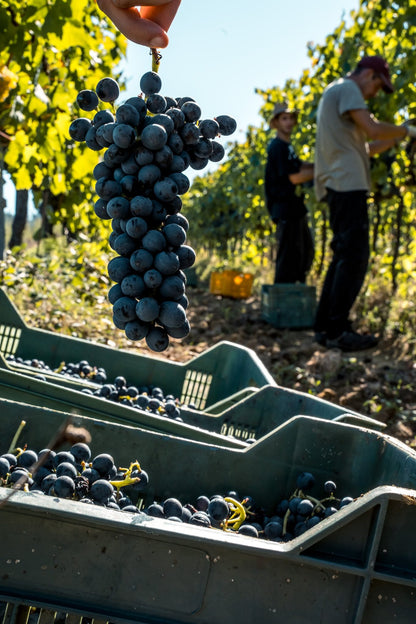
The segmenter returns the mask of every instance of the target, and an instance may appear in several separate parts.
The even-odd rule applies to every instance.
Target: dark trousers
[[[281,219],[278,220],[276,233],[278,250],[277,251],[274,283],[286,283],[305,282],[306,276],[312,265],[314,254],[314,245],[308,223],[307,216],[301,216],[303,217],[285,220]]]
[[[331,245],[333,256],[325,278],[315,320],[315,331],[320,332],[326,331],[329,338],[334,338],[351,327],[349,314],[362,286],[368,266],[369,254],[369,229],[367,199],[367,191],[360,191],[338,192],[328,189],[327,201],[330,211],[330,224],[333,234]]]

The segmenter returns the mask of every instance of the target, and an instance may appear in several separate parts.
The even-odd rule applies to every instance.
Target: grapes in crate
[[[115,255],[108,264],[108,276],[114,284],[107,295],[113,308],[113,323],[132,341],[145,340],[149,348],[156,352],[165,351],[171,339],[185,338],[190,333],[190,325],[187,317],[186,270],[195,263],[195,251],[187,244],[188,220],[181,214],[182,202],[181,196],[190,189],[190,181],[184,172],[190,167],[196,170],[204,169],[210,162],[220,162],[225,152],[217,137],[231,135],[236,129],[236,121],[228,115],[220,115],[213,119],[203,119],[201,109],[191,97],[173,98],[161,95],[162,82],[157,72],[149,71],[140,78],[141,95],[130,98],[118,107],[113,106],[119,95],[118,83],[111,78],[101,79],[94,90],[83,90],[78,94],[77,103],[82,111],[95,113],[92,119],[83,116],[70,123],[69,134],[74,141],[85,142],[90,149],[103,152],[102,160],[94,167],[95,190],[98,196],[94,206],[95,214],[101,219],[111,221],[109,244]],[[103,108],[103,103],[109,103],[113,109]]]

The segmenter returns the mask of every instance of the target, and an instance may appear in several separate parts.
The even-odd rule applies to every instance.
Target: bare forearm
[[[309,181],[313,179],[314,175],[314,167],[313,163],[302,163],[301,168],[298,173],[290,174],[289,179],[292,184],[301,184]]]

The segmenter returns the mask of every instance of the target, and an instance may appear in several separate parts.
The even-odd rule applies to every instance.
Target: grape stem
[[[151,53],[152,57],[152,71],[156,72],[157,73],[158,72],[160,63],[162,56],[159,51],[155,48],[150,48]]]
[[[241,503],[230,497],[226,497],[224,500],[231,505],[231,509],[232,513],[231,517],[225,521],[225,525],[228,529],[229,525],[233,530],[237,531],[246,518],[246,511],[244,507]]]
[[[14,448],[15,448],[16,444],[21,432],[26,424],[26,421],[22,420],[12,440],[9,448],[8,453],[11,453]]]

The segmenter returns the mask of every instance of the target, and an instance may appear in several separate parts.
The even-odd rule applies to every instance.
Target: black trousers
[[[306,215],[299,218],[287,219],[278,219],[276,234],[278,250],[277,251],[274,283],[286,283],[305,282],[306,276],[312,265],[314,254],[314,245],[308,222]]]
[[[349,314],[362,286],[368,266],[369,254],[369,223],[368,218],[367,191],[358,191],[338,192],[328,189],[327,201],[330,211],[330,225],[334,235],[331,244],[333,256],[325,278],[317,310],[314,329],[318,332],[326,331],[329,338],[334,338],[351,327]]]

